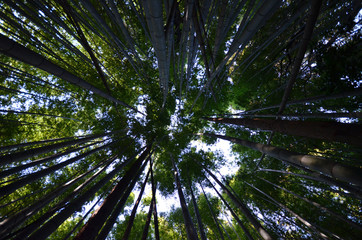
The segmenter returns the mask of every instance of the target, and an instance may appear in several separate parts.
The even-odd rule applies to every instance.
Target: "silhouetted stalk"
[[[76,211],[88,200],[102,187],[106,184],[118,173],[134,159],[138,154],[138,152],[126,160],[116,167],[110,172],[97,182],[91,187],[83,193],[77,196],[72,199],[68,199],[69,203],[56,215],[50,219],[49,218],[54,214],[52,214],[43,220],[48,220],[46,223],[39,228],[38,229],[39,225],[37,225],[37,229],[28,239],[35,240],[45,239],[53,232],[68,218]]]
[[[362,94],[362,90],[361,88],[357,88],[356,90],[345,92],[333,94],[316,96],[297,100],[290,101],[286,103],[286,106],[294,105],[299,104],[309,103],[327,100],[343,98],[357,96],[361,96]],[[261,108],[252,110],[248,110],[248,111],[237,114],[238,115],[250,114],[252,113],[270,109],[277,108],[281,105],[280,104]]]
[[[45,140],[30,142],[26,142],[18,144],[9,145],[0,147],[0,151],[10,150],[16,148],[20,148],[24,147],[29,146],[40,144],[51,142],[57,141],[68,140],[72,140],[78,137],[73,136],[75,137],[69,137],[53,139]],[[78,136],[80,137],[78,138],[82,137],[83,136]]]
[[[228,209],[232,215],[244,232],[246,236],[249,240],[254,240],[254,239],[251,235],[248,230],[234,211],[228,203],[215,187],[212,183],[211,185],[217,194]],[[207,180],[211,183],[209,179],[207,177]]]
[[[331,186],[337,186],[342,188],[348,191],[350,193],[341,192],[341,194],[345,194],[347,196],[356,198],[362,200],[362,191],[359,189],[347,183],[341,182],[324,175],[315,172],[311,172],[311,176],[303,174],[299,174],[292,172],[280,170],[270,169],[259,169],[258,171],[274,172],[278,173],[287,174],[307,179],[324,183]],[[331,191],[335,191],[334,189]]]
[[[24,186],[33,182],[39,179],[40,178],[52,173],[66,166],[84,158],[101,150],[105,149],[115,143],[116,142],[112,142],[102,146],[89,151],[85,153],[79,155],[73,158],[67,160],[60,163],[44,169],[37,172],[35,172],[25,176],[17,181],[4,186],[0,188],[0,195],[1,197],[5,195],[9,194]]]
[[[155,203],[154,205],[155,199],[153,194],[152,197],[149,207],[149,210],[147,216],[145,224],[142,235],[142,240],[146,240],[147,238],[150,224],[152,215],[152,213],[154,210]]]
[[[305,119],[312,118],[330,119],[337,118],[362,118],[362,113],[360,112],[355,112],[335,113],[325,113],[320,112],[316,113],[312,113],[294,114],[285,114],[281,115],[271,114],[238,114],[229,114],[232,115],[239,115],[244,117],[261,118],[288,118],[286,119],[295,118],[301,118]]]
[[[95,238],[102,227],[112,212],[114,207],[119,201],[127,187],[135,176],[142,165],[143,162],[151,151],[151,147],[149,144],[146,149],[135,162],[122,178],[112,191],[107,197],[102,204],[93,214],[79,232],[75,239],[79,240],[83,239],[86,240],[90,240]]]
[[[219,223],[217,217],[216,217],[211,205],[211,204],[207,196],[201,183],[200,184],[202,190],[207,204],[210,212],[214,221],[216,227],[221,238],[222,239],[224,240],[224,237],[219,225]]]
[[[278,112],[278,114],[280,114],[284,111],[288,99],[295,81],[297,77],[300,70],[301,65],[304,58],[305,53],[308,47],[309,41],[311,40],[312,36],[313,30],[315,26],[319,13],[322,2],[322,0],[315,0],[311,2],[311,7],[310,14],[306,23],[300,46],[296,55],[288,81]]]
[[[40,164],[48,162],[61,157],[77,151],[79,151],[83,149],[99,143],[102,143],[100,142],[96,142],[80,147],[71,149],[51,156],[36,160],[23,165],[22,165],[8,169],[1,172],[0,173],[0,178],[2,178],[11,175],[15,173],[18,173],[23,170]]]
[[[13,228],[24,222],[31,217],[56,198],[62,194],[79,181],[88,175],[93,171],[101,166],[101,165],[106,164],[102,169],[93,175],[97,175],[103,171],[114,161],[115,157],[113,157],[104,161],[103,161],[92,168],[86,172],[76,177],[74,176],[71,177],[70,180],[61,185],[44,196],[38,199],[35,203],[30,205],[31,206],[26,207],[14,215],[9,217],[5,220],[0,223],[0,228],[2,232],[4,228],[8,232],[12,231]]]
[[[259,179],[272,185],[273,186],[282,190],[289,193],[295,197],[300,199],[306,202],[323,211],[328,213],[332,216],[339,219],[340,220],[362,231],[362,227],[358,224],[354,222],[349,220],[348,218],[340,216],[340,215],[325,207],[320,204],[300,195],[293,192],[285,188],[271,182],[263,178],[259,177],[256,177]]]
[[[110,133],[105,133],[103,134],[96,134],[92,135],[82,138],[74,140],[63,142],[53,144],[45,146],[35,148],[19,152],[11,153],[0,157],[0,165],[3,165],[8,164],[14,162],[19,162],[36,156],[40,154],[47,153],[54,150],[65,147],[86,142],[96,138],[99,138],[107,135]]]
[[[153,167],[153,162],[151,162],[151,167],[150,165],[151,171],[151,177],[152,189],[152,193],[154,197],[155,201],[154,202],[154,208],[153,214],[154,220],[155,236],[156,240],[160,240],[159,230],[159,226],[157,212],[156,191],[156,187],[157,187],[155,183],[154,184]]]
[[[355,184],[360,187],[362,187],[362,169],[355,167],[344,165],[344,164],[335,162],[329,159],[314,156],[310,155],[306,155],[294,152],[281,148],[254,142],[249,141],[232,137],[212,134],[208,133],[204,133],[205,135],[222,139],[230,141],[261,152],[287,163],[292,163],[304,167],[309,168],[312,170],[321,172],[329,176],[351,183]]]
[[[258,221],[254,216],[250,210],[246,207],[246,205],[241,202],[241,200],[236,197],[222,182],[217,179],[217,177],[206,168],[204,166],[205,171],[214,179],[227,194],[233,202],[241,211],[254,227],[264,240],[265,239],[272,239],[272,238],[269,234]]]
[[[285,210],[295,217],[300,221],[306,226],[311,229],[323,239],[328,239],[328,238],[325,234],[321,232],[317,229],[316,225],[306,220],[287,207],[276,200],[269,195],[265,193],[251,184],[247,183],[249,182],[244,181],[245,185],[246,184],[255,190],[268,198],[278,206]]]
[[[186,228],[187,236],[188,239],[191,240],[197,240],[198,238],[197,233],[196,231],[189,212],[188,209],[185,198],[184,197],[178,174],[178,171],[172,156],[169,157],[171,157],[174,169],[174,176],[179,197],[180,203],[182,210],[184,220]]]
[[[362,125],[360,124],[332,122],[333,121],[300,121],[264,119],[254,118],[256,119],[238,118],[204,118],[207,120],[222,123],[238,125],[241,125],[245,127],[264,130],[270,130],[274,132],[278,132],[284,134],[331,141],[342,142],[362,147]]]
[[[193,204],[197,220],[200,234],[201,240],[205,240],[207,239],[205,233],[204,228],[200,214],[196,199],[194,195],[192,187],[191,182],[189,182],[190,194],[191,192],[191,197]]]
[[[124,193],[122,197],[119,201],[114,207],[113,211],[109,218],[107,220],[100,232],[95,239],[98,240],[102,240],[106,239],[114,224],[117,220],[118,217],[122,211],[130,194],[132,191],[140,176],[148,162],[150,158],[151,157],[148,157],[141,167],[137,171],[137,172]]]
[[[131,229],[133,225],[133,224],[137,209],[141,200],[145,188],[150,172],[149,170],[148,172],[145,179],[143,183],[137,199],[132,210],[127,226],[122,238],[124,240],[128,239],[130,232],[131,234]]]
[[[79,221],[73,228],[63,239],[64,240],[66,240],[70,238],[71,236],[76,230],[78,228],[83,224],[83,222],[86,218],[93,210],[98,204],[105,196],[106,194],[110,189],[111,185],[107,189],[98,199],[92,206],[83,216]]]

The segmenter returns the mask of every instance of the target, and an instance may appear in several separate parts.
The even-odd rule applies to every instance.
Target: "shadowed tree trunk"
[[[362,226],[354,222],[353,222],[346,218],[341,216],[338,214],[325,207],[320,204],[309,199],[293,192],[285,188],[271,182],[263,178],[259,177],[257,177],[257,178],[270,184],[275,187],[283,190],[284,191],[289,193],[297,198],[298,198],[306,202],[323,211],[328,213],[334,217],[337,218],[342,221],[357,228],[362,232]]]
[[[197,220],[200,233],[201,240],[205,240],[207,239],[205,233],[204,228],[200,214],[196,199],[195,198],[192,187],[191,182],[189,184],[191,196],[195,212]]]
[[[76,230],[77,229],[81,226],[87,217],[92,211],[92,210],[96,208],[96,207],[99,203],[105,196],[108,191],[112,189],[108,188],[107,189],[98,199],[90,208],[83,216],[81,220],[78,221],[78,222],[73,228],[63,239],[64,240],[69,239]]]
[[[234,211],[228,203],[215,187],[215,186],[211,184],[211,185],[217,194],[223,202],[228,209],[232,215],[244,232],[246,236],[249,240],[253,240],[253,238],[246,227],[244,225],[240,219],[235,213]],[[211,183],[209,179],[207,179],[210,183]]]
[[[106,148],[115,143],[116,142],[112,142],[105,145],[89,151],[80,155],[55,165],[31,174],[27,175],[19,180],[15,182],[11,183],[0,188],[0,197],[4,196],[13,192],[20,188],[37,180],[42,177],[43,177],[60,169],[68,165],[86,157],[90,155]]]
[[[11,168],[4,171],[0,172],[0,178],[2,178],[10,175],[16,173],[18,173],[25,169],[44,163],[48,162],[61,157],[77,151],[79,151],[85,148],[86,148],[102,142],[96,142],[80,147],[71,149],[51,156],[36,160],[26,164]]]
[[[314,156],[310,155],[305,155],[298,153],[286,150],[282,148],[272,146],[240,139],[226,136],[212,134],[208,133],[204,133],[205,135],[222,139],[230,141],[250,148],[259,151],[284,162],[295,164],[300,166],[309,168],[309,169],[321,172],[329,176],[348,182],[355,184],[360,187],[362,187],[362,169],[345,165],[340,163],[335,162],[329,159]]]
[[[57,141],[68,140],[72,140],[78,137],[66,137],[64,138],[51,139],[45,140],[31,142],[27,142],[18,144],[9,145],[0,147],[0,151],[11,150],[11,149],[20,148],[28,146],[30,146],[34,145],[47,143]],[[84,136],[79,136],[79,138],[82,137]]]
[[[106,77],[103,71],[100,66],[99,62],[95,55],[86,38],[77,20],[77,18],[74,18],[74,12],[73,12],[71,7],[67,1],[68,0],[61,0],[59,1],[67,15],[71,23],[75,29],[79,37],[81,43],[83,47],[87,52],[92,60],[94,66],[104,85],[107,90],[109,95],[111,95],[111,91],[107,83]]]
[[[206,77],[209,79],[211,75],[210,76],[210,71],[209,62],[207,57],[206,48],[204,40],[204,38],[202,35],[200,25],[198,19],[198,12],[196,7],[196,3],[194,6],[192,18],[193,20],[193,24],[195,28],[196,32],[196,36],[198,41],[199,42],[203,59],[205,65]],[[213,61],[211,58],[211,62],[213,63]],[[211,57],[212,59],[212,56]]]
[[[208,207],[213,219],[219,234],[222,240],[224,240],[223,232],[222,232],[220,228],[220,224],[213,210],[210,202],[206,194],[202,185],[201,183],[200,185],[202,190]]]
[[[225,123],[237,125],[241,125],[245,127],[265,130],[269,130],[285,134],[305,137],[325,140],[330,141],[335,141],[347,143],[358,146],[362,147],[362,125],[349,123],[349,124],[327,121],[296,121],[282,120],[262,119],[254,118],[256,119],[234,118],[206,118],[206,120],[212,121],[220,123]]]
[[[149,228],[152,216],[152,213],[154,210],[155,203],[154,205],[155,200],[155,196],[153,194],[152,196],[151,202],[149,208],[149,209],[146,220],[145,225],[143,231],[142,238],[140,239],[145,240],[146,240],[148,235]]]
[[[152,193],[155,199],[154,204],[154,210],[153,212],[154,220],[155,236],[156,240],[160,240],[159,229],[158,219],[157,212],[156,192],[156,187],[157,187],[155,183],[154,182],[153,167],[153,163],[152,161],[151,168],[151,177],[152,189]]]
[[[248,183],[244,181],[245,185],[246,184],[258,192],[265,196],[273,202],[278,206],[290,213],[291,215],[295,217],[300,221],[308,228],[309,228],[314,232],[321,238],[324,239],[328,239],[328,236],[327,236],[322,232],[317,228],[319,228],[317,225],[306,220],[283,204],[282,204],[273,198],[269,195],[265,193],[251,184]]]
[[[311,7],[310,14],[306,23],[301,43],[294,61],[287,85],[277,114],[281,114],[284,110],[286,106],[287,100],[288,99],[295,81],[296,81],[298,74],[300,70],[300,67],[304,58],[305,53],[308,47],[309,42],[312,37],[313,30],[315,26],[319,13],[320,8],[322,4],[322,0],[313,0],[311,3]]]
[[[8,164],[14,162],[19,162],[36,156],[40,154],[47,153],[54,150],[65,147],[86,142],[96,138],[102,137],[107,135],[110,133],[104,133],[106,134],[102,134],[92,135],[87,137],[69,141],[57,143],[50,145],[27,150],[19,152],[8,154],[0,157],[0,165],[3,165]]]
[[[353,112],[333,113],[326,113],[321,112],[317,113],[313,113],[293,114],[285,114],[281,115],[271,114],[229,114],[232,115],[239,115],[244,117],[259,118],[278,118],[276,117],[285,118],[305,118],[303,119],[310,118],[320,118],[324,119],[343,118],[362,118],[362,113],[360,112]]]
[[[204,168],[207,173],[214,179],[227,194],[233,202],[241,211],[250,222],[255,228],[262,238],[265,239],[271,240],[272,238],[269,234],[262,226],[258,221],[253,215],[251,211],[232,193],[230,191],[222,182],[218,180],[216,176],[210,171],[208,169]]]
[[[116,222],[119,215],[123,209],[130,194],[138,180],[146,165],[150,158],[149,156],[144,163],[137,172],[131,183],[130,183],[122,197],[117,204],[113,207],[113,211],[112,213],[104,225],[104,226],[98,235],[97,234],[96,240],[102,240],[106,239],[114,224]]]
[[[114,170],[110,172],[104,177],[96,183],[85,192],[74,198],[56,215],[47,222],[32,234],[28,239],[35,240],[45,239],[53,232],[68,218],[75,212],[79,210],[84,203],[88,200],[102,187],[107,183],[118,173],[136,157],[138,153],[135,154],[135,155],[129,158],[124,162],[116,167]]]
[[[125,103],[113,97],[89,83],[78,77],[69,72],[63,68],[55,64],[48,60],[44,57],[37,53],[21,45],[1,34],[0,35],[0,52],[8,56],[18,59],[23,62],[43,70],[73,84],[77,85],[83,89],[87,90],[96,94],[117,104],[119,104],[123,106],[138,112],[134,107],[132,107]]]
[[[128,222],[127,226],[122,238],[124,240],[128,239],[129,235],[130,235],[134,220],[138,206],[140,202],[146,185],[150,172],[151,171],[149,171],[146,176],[146,177],[142,186],[138,197],[135,203],[133,208],[129,219]]]
[[[100,207],[95,211],[88,221],[79,232],[75,239],[79,240],[83,239],[86,240],[90,240],[95,238],[102,227],[111,213],[114,207],[121,197],[124,192],[126,188],[130,183],[137,172],[148,155],[151,149],[150,144],[146,149],[132,166],[125,174],[118,184],[114,188],[112,191],[104,201]]]
[[[16,235],[16,240],[20,240],[24,239],[30,234],[36,230],[41,225],[47,220],[51,218],[58,210],[62,208],[71,200],[77,197],[77,195],[97,177],[103,172],[105,171],[108,166],[107,164],[106,166],[99,170],[84,182],[75,189],[67,196],[61,201],[54,206],[49,210],[37,219],[23,228],[13,234]],[[117,156],[113,156],[108,160],[111,162],[115,160]]]
[[[358,188],[347,183],[343,182],[337,180],[321,174],[314,172],[310,173],[312,174],[311,176],[303,174],[300,174],[292,172],[280,170],[270,169],[260,169],[257,171],[275,172],[277,173],[288,174],[303,178],[324,183],[331,186],[337,186],[346,190],[350,193],[348,193],[344,191],[341,192],[346,196],[353,197],[362,200],[362,191]]]
[[[80,180],[102,165],[106,163],[105,167],[103,167],[100,171],[96,172],[93,176],[95,176],[99,174],[103,171],[113,162],[116,157],[112,157],[106,161],[104,161],[89,170],[83,174],[72,179],[61,185],[48,194],[43,197],[39,199],[32,205],[24,209],[18,213],[6,219],[0,223],[0,232],[11,232],[14,227],[18,224],[28,219],[35,214],[42,208],[56,198],[62,194],[72,186]]]
[[[175,163],[172,156],[171,157],[174,168],[174,176],[179,197],[181,207],[183,215],[185,225],[187,234],[187,238],[190,240],[197,240],[198,238],[197,233],[196,231],[189,212],[188,209],[182,190],[181,184],[178,175],[178,171],[176,167]]]

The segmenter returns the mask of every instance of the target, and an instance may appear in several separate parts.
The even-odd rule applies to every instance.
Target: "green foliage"
[[[160,16],[147,17],[146,11],[154,12],[158,2],[138,1],[65,1],[43,1],[6,1],[0,4],[0,46],[6,45],[10,39],[32,51],[36,57],[23,53],[16,57],[12,47],[0,48],[0,123],[1,175],[0,191],[33,175],[112,142],[110,146],[26,183],[0,198],[0,234],[7,238],[17,237],[25,226],[37,225],[24,239],[47,225],[47,221],[57,217],[74,201],[84,201],[54,231],[48,239],[63,239],[80,223],[70,237],[75,237],[88,219],[82,220],[86,209],[99,199],[101,204],[141,155],[147,145],[151,146],[150,156],[157,193],[173,198],[177,192],[174,174],[176,164],[179,174],[180,182],[193,223],[198,226],[190,194],[193,188],[208,240],[221,238],[210,209],[223,227],[223,238],[247,239],[236,219],[231,219],[231,226],[226,220],[227,208],[213,190],[206,169],[221,174],[220,181],[227,185],[275,239],[320,239],[319,231],[331,238],[356,239],[361,235],[361,214],[360,188],[333,178],[330,183],[314,177],[319,174],[290,165],[238,144],[231,144],[231,158],[211,148],[218,140],[202,133],[214,133],[265,144],[271,135],[269,131],[207,121],[205,117],[221,117],[259,108],[256,116],[236,116],[255,118],[276,115],[293,68],[310,12],[309,1],[280,1],[280,5],[269,9],[267,14],[258,12],[270,1],[195,1],[195,5],[190,7],[189,1],[162,1]],[[361,64],[360,4],[356,1],[324,1],[297,78],[292,88],[288,101],[318,96],[326,96],[361,90]],[[274,133],[270,144],[295,152],[328,158],[336,162],[360,168],[361,149],[348,144]],[[361,114],[361,93],[350,97],[323,99],[286,107],[283,114],[323,114],[328,113]],[[158,213],[160,239],[187,239],[187,234],[182,209],[174,206],[169,211]],[[128,223],[130,213],[139,190],[135,188],[128,198],[124,208],[107,239],[121,239]],[[143,196],[129,239],[141,239],[153,193]],[[105,136],[37,153],[37,149],[70,140],[61,138],[78,137],[109,133]],[[254,238],[260,238],[250,221],[232,202],[226,192],[221,193]],[[348,116],[344,118],[328,117],[324,120],[360,124],[360,118]],[[286,207],[315,225],[316,231],[297,220]],[[45,59],[66,70],[40,69]],[[317,116],[306,117],[284,117],[289,120],[317,121]],[[147,239],[155,239],[155,225],[151,223]],[[77,77],[78,86],[66,80],[70,73]],[[30,152],[26,159],[17,161],[15,155]],[[161,66],[166,66],[167,84],[162,79]],[[315,202],[314,206],[290,193],[291,192]],[[157,25],[159,19],[163,20],[158,33],[150,30]],[[158,48],[166,49],[166,59],[161,58]],[[79,87],[80,79],[94,87]],[[200,184],[205,187],[210,206],[200,188]],[[233,44],[241,39],[247,39],[232,50]],[[87,45],[82,42],[79,30],[83,32]],[[62,71],[59,78],[51,73]],[[138,183],[146,177],[141,172]],[[97,206],[90,211],[97,215]],[[165,39],[166,46],[158,46]],[[261,190],[265,195],[257,191],[251,185]],[[224,172],[226,166],[234,167]],[[23,217],[19,222],[13,217]],[[114,156],[113,162],[105,161]],[[90,196],[84,195],[94,189]],[[262,109],[274,105],[278,107]]]

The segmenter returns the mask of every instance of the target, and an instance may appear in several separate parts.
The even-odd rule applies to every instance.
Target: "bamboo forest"
[[[362,15],[361,0],[77,0],[0,0],[0,239],[32,240],[51,239],[99,240],[104,239],[198,239],[227,240],[260,239],[361,239],[362,231]]]

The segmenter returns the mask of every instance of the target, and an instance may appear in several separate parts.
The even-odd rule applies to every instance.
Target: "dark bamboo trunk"
[[[247,207],[242,203],[240,199],[239,199],[232,193],[230,191],[221,181],[219,181],[217,177],[212,173],[208,169],[204,168],[209,175],[218,183],[227,194],[233,202],[241,211],[255,228],[262,238],[265,239],[271,240],[272,238],[269,234],[262,226]]]
[[[107,83],[106,77],[102,69],[98,60],[95,55],[86,38],[77,20],[77,18],[73,17],[74,13],[71,7],[67,1],[66,0],[63,0],[59,1],[67,15],[70,20],[71,23],[75,29],[79,37],[81,43],[83,47],[88,53],[92,60],[94,66],[104,85],[107,90],[107,91],[111,96],[111,91]]]
[[[90,240],[95,238],[102,227],[112,212],[114,207],[122,196],[127,187],[135,176],[139,169],[151,150],[151,146],[148,146],[146,149],[132,166],[125,174],[118,184],[114,188],[112,191],[104,201],[100,207],[95,211],[88,221],[79,232],[75,239],[78,240]]]
[[[335,113],[328,113],[316,112],[318,113],[314,113],[294,114],[285,114],[281,115],[271,114],[231,114],[228,116],[233,115],[239,115],[243,117],[260,118],[305,118],[303,119],[312,118],[330,119],[339,118],[362,118],[362,113],[360,112],[355,112]]]
[[[11,183],[0,188],[0,197],[4,196],[13,192],[22,187],[35,181],[64,167],[68,165],[86,157],[92,154],[104,149],[108,147],[112,144],[114,144],[114,142],[112,142],[98,148],[94,149],[70,159],[55,165],[39,171],[28,175],[15,182]]]
[[[47,153],[51,151],[55,150],[76,144],[80,144],[91,140],[97,138],[102,137],[106,135],[108,135],[108,133],[104,134],[102,134],[92,135],[87,137],[69,141],[58,143],[57,143],[50,145],[36,148],[23,151],[9,154],[0,157],[0,165],[4,165],[7,164],[14,162],[19,162],[36,156],[40,154]]]
[[[224,240],[225,239],[223,235],[223,233],[220,228],[220,224],[212,208],[212,206],[206,194],[202,185],[200,184],[202,190],[208,207],[214,221],[215,225],[222,240]]]
[[[157,212],[156,192],[156,184],[154,183],[153,168],[153,162],[151,165],[151,177],[152,189],[152,193],[155,199],[154,204],[154,209],[153,214],[154,220],[155,236],[156,240],[160,240],[159,229],[158,219]]]
[[[191,184],[191,183],[189,184],[191,196],[195,212],[198,224],[201,240],[205,240],[207,239],[205,233],[204,228],[201,217],[197,203],[196,198],[195,198]]]
[[[271,182],[263,178],[257,177],[259,179],[270,184],[271,185],[284,191],[289,193],[295,197],[300,199],[317,208],[321,210],[322,211],[329,213],[332,216],[346,223],[351,226],[360,230],[362,235],[362,226],[361,226],[358,224],[349,220],[348,218],[341,216],[340,215],[325,207],[320,204],[309,199],[291,191],[285,188]]]
[[[314,29],[319,13],[322,4],[322,0],[315,0],[311,2],[311,7],[310,14],[307,20],[304,30],[303,36],[301,40],[301,43],[294,61],[287,85],[277,114],[281,114],[284,110],[286,106],[287,100],[292,90],[294,83],[296,80],[302,63],[304,58],[305,53],[307,50],[309,42],[312,38],[313,29]]]
[[[344,191],[340,194],[344,194],[346,196],[353,197],[362,200],[362,191],[358,188],[355,187],[350,184],[343,182],[337,180],[321,174],[314,172],[311,173],[312,175],[299,174],[291,172],[281,170],[269,169],[259,169],[258,171],[276,172],[277,173],[288,174],[303,178],[324,183],[331,186],[337,186],[346,190],[350,193],[348,193]]]
[[[67,137],[63,138],[51,139],[38,141],[30,142],[16,144],[0,147],[0,151],[11,150],[11,149],[20,148],[28,146],[30,146],[34,145],[47,143],[56,141],[69,140],[73,140],[78,137]]]
[[[329,121],[297,121],[283,120],[263,119],[253,118],[255,119],[237,118],[206,118],[207,120],[216,122],[220,123],[224,123],[244,126],[249,128],[265,130],[269,130],[280,133],[285,134],[305,137],[324,140],[329,141],[334,141],[346,143],[362,147],[362,124],[345,123],[341,123]]]
[[[62,194],[71,187],[79,181],[88,175],[93,171],[101,166],[101,165],[106,164],[106,167],[110,165],[116,157],[112,157],[106,161],[104,161],[92,168],[86,172],[74,178],[73,177],[68,181],[61,185],[51,192],[40,199],[38,199],[35,203],[30,206],[25,208],[18,213],[8,218],[0,223],[0,233],[4,235],[4,232],[12,232],[13,228],[17,226],[25,221],[35,214],[42,208],[56,198]],[[99,174],[101,172],[97,172],[95,175]],[[105,168],[102,169],[105,170]]]
[[[69,154],[73,152],[76,152],[88,147],[92,146],[92,145],[100,143],[101,142],[96,142],[81,147],[75,148],[70,149],[60,153],[55,154],[51,156],[36,160],[26,164],[11,168],[0,172],[0,178],[2,178],[6,177],[15,173],[18,173],[23,170],[34,166],[48,162],[61,157]]]
[[[107,192],[111,190],[110,188],[107,188],[103,194],[101,194],[97,201],[93,204],[87,212],[83,215],[82,219],[78,221],[78,223],[74,226],[72,230],[68,232],[68,234],[61,240],[66,240],[71,238],[71,237],[76,231],[83,223],[87,217],[87,216],[91,214],[92,210],[96,208],[96,207],[105,196]]]
[[[13,234],[16,236],[15,240],[20,240],[24,239],[30,234],[36,230],[41,225],[47,220],[51,218],[58,210],[62,208],[71,200],[77,197],[78,194],[87,186],[97,177],[103,172],[105,171],[109,164],[115,160],[117,156],[112,156],[106,161],[110,163],[108,163],[89,178],[75,189],[74,189],[72,193],[71,193],[58,203],[45,213],[37,219],[16,232],[16,233]]]
[[[232,215],[244,232],[246,236],[249,240],[254,240],[253,238],[246,227],[244,225],[240,219],[236,214],[229,204],[219,192],[215,187],[215,186],[211,184],[213,188],[222,201],[226,206]],[[208,180],[210,181],[209,178]]]
[[[122,197],[116,205],[115,205],[112,213],[104,225],[104,226],[96,238],[96,240],[104,240],[106,239],[114,224],[116,222],[119,215],[121,213],[128,198],[138,180],[146,165],[150,158],[151,157],[149,157],[140,168],[137,172],[135,177],[134,177],[132,181],[127,188],[127,189],[122,196]]]
[[[196,6],[194,4],[194,8],[192,17],[193,23],[195,27],[196,31],[196,35],[197,39],[200,44],[201,51],[203,59],[205,66],[206,73],[206,77],[209,79],[211,75],[210,76],[210,71],[209,62],[207,58],[206,48],[203,36],[202,35],[201,30],[198,19]]]
[[[265,196],[273,202],[278,206],[290,213],[291,215],[295,217],[301,222],[308,228],[309,228],[321,238],[324,239],[328,239],[328,238],[325,234],[321,232],[315,224],[308,221],[303,218],[298,214],[293,211],[283,204],[279,202],[273,198],[269,195],[265,193],[251,184],[248,183],[244,181],[245,185],[246,184],[258,192]]]
[[[101,90],[92,85],[87,82],[48,60],[39,54],[21,45],[9,38],[1,34],[0,35],[0,52],[6,55],[17,59],[32,66],[36,67],[56,76],[61,78],[66,81],[78,86],[86,90],[94,93],[117,104],[119,104],[136,112],[138,112],[135,108],[113,97]]]
[[[240,139],[226,136],[204,133],[206,135],[230,141],[250,148],[259,151],[284,162],[294,164],[311,169],[312,170],[321,172],[329,176],[351,183],[355,184],[360,187],[362,187],[362,169],[360,168],[344,165],[344,164],[335,162],[329,159],[308,155],[306,155],[286,150],[282,148],[272,146]]]
[[[45,239],[53,232],[68,218],[75,212],[80,210],[83,204],[88,200],[107,183],[136,157],[138,152],[121,164],[117,166],[114,170],[109,173],[91,187],[85,192],[77,196],[72,199],[68,199],[69,203],[56,215],[50,219],[43,225],[38,229],[39,225],[36,227],[38,228],[29,238],[29,240],[38,240]]]
[[[154,209],[155,203],[154,205],[155,197],[153,194],[151,201],[149,208],[149,209],[146,220],[142,235],[141,239],[144,240],[148,239],[147,238],[150,224],[152,215],[152,213]]]
[[[186,201],[183,194],[181,185],[178,174],[178,170],[177,169],[174,161],[172,157],[173,156],[171,156],[174,167],[174,176],[179,197],[181,207],[184,219],[186,231],[187,233],[187,238],[190,240],[197,240],[198,238],[197,233],[196,231],[189,212],[188,209],[186,202]]]
[[[150,172],[150,170],[147,174],[142,186],[138,197],[135,203],[133,208],[129,219],[128,222],[127,226],[122,238],[124,240],[128,239],[129,235],[130,235],[133,224],[136,214],[137,209],[141,200],[145,188]]]

